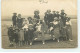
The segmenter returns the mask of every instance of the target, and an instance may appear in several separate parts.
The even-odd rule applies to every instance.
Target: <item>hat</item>
[[[56,13],[59,13],[59,11],[56,11]]]
[[[63,9],[60,11],[65,11]]]
[[[16,14],[18,13],[14,13],[12,14]]]
[[[39,10],[35,10],[34,13],[35,14],[39,14],[40,13]]]
[[[51,12],[50,8],[49,10],[48,8],[47,12]]]
[[[52,11],[55,12],[57,11]]]

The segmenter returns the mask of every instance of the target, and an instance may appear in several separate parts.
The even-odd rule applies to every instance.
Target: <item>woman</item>
[[[59,29],[60,31],[59,25],[59,21],[57,17],[55,17],[53,22],[54,26],[54,36],[57,40],[59,42],[60,33]]]
[[[29,24],[33,24],[33,20],[32,17],[28,17]]]
[[[17,25],[19,29],[22,28],[22,23],[23,21],[21,17],[21,14],[18,14],[17,21]]]
[[[19,46],[22,46],[24,41],[24,31],[25,30],[21,29],[19,31]]]
[[[70,18],[67,18],[66,23],[66,32],[67,38],[69,41],[73,41],[72,36],[72,30],[71,25]]]
[[[27,45],[28,45],[28,29],[24,28],[24,44]]]
[[[35,10],[34,13],[34,18],[39,19],[40,19],[39,12],[39,10]]]
[[[34,13],[34,18],[35,18],[37,23],[39,23],[40,16],[39,15],[39,10],[35,10]]]
[[[41,27],[42,37],[42,41],[44,45],[45,43],[45,33],[47,33],[48,29],[48,27],[44,21],[43,19]]]

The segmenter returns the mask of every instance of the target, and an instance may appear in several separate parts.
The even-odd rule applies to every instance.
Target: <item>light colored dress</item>
[[[24,41],[24,30],[21,29],[19,32],[19,41]]]

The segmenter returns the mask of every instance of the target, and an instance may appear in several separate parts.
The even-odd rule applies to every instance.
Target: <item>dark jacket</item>
[[[17,16],[12,16],[12,21],[15,22],[17,21]]]

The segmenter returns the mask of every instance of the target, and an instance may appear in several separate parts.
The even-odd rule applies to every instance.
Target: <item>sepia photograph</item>
[[[77,48],[78,46],[78,32],[77,28],[78,30],[77,23],[77,0],[1,0],[1,42],[2,40],[1,44],[3,44],[0,46],[4,49],[64,49]]]

